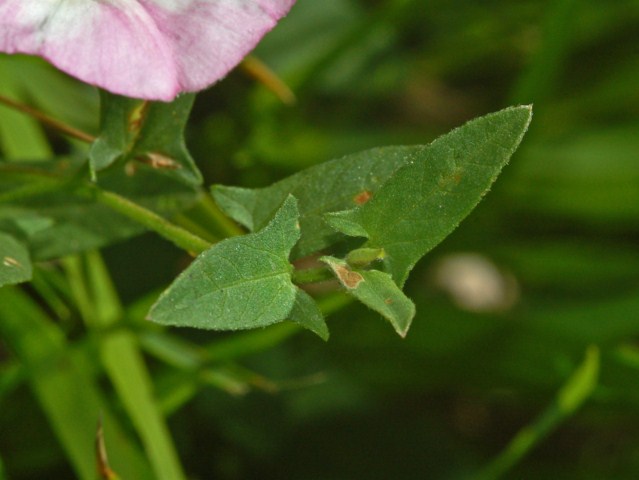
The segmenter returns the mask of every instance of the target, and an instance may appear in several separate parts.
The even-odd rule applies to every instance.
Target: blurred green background
[[[487,198],[453,234],[425,258],[411,276],[407,291],[417,304],[418,315],[406,340],[399,339],[380,317],[353,303],[328,317],[331,339],[327,344],[305,332],[240,358],[238,368],[253,372],[248,391],[215,381],[201,383],[192,399],[170,415],[169,424],[186,471],[200,479],[290,478],[305,479],[474,478],[496,459],[521,428],[536,421],[584,359],[589,346],[597,346],[601,362],[596,386],[582,408],[557,422],[556,428],[505,475],[510,479],[635,479],[639,473],[639,74],[639,3],[635,0],[482,1],[392,0],[298,0],[292,11],[254,52],[296,92],[297,103],[289,107],[239,69],[197,98],[186,141],[209,183],[263,186],[307,166],[375,146],[425,143],[474,117],[514,104],[534,104],[534,121],[521,146]],[[74,478],[51,429],[27,386],[10,378],[12,357],[0,348],[5,367],[0,372],[0,455],[12,479]],[[15,95],[72,124],[95,132],[97,125],[97,95],[32,59],[1,57],[0,92]],[[103,250],[120,297],[135,315],[185,266],[185,256],[154,235],[147,234]],[[1,108],[0,141],[5,156],[45,157],[49,148],[65,153],[80,148],[34,126],[29,119]],[[204,345],[233,336],[188,330],[175,333],[193,344]],[[86,342],[80,329],[70,328],[72,342]],[[160,370],[156,360],[149,360],[153,372]]]

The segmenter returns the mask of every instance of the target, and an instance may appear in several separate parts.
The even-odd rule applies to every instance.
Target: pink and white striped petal
[[[62,70],[84,81],[112,92],[130,97],[168,101],[180,93],[201,90],[225,76],[290,9],[295,0],[0,0],[0,51],[8,53],[24,53],[42,56]]]

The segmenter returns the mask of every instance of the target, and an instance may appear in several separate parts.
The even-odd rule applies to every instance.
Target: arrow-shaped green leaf
[[[200,255],[173,283],[160,297],[150,311],[149,319],[161,324],[219,330],[232,330],[262,327],[285,320],[290,316],[297,298],[300,303],[296,309],[295,320],[314,331],[318,330],[315,317],[313,328],[304,318],[310,315],[298,315],[298,310],[309,312],[308,303],[301,292],[291,281],[292,268],[288,259],[291,250],[299,238],[298,214],[297,203],[293,196],[289,196],[271,222],[259,232],[222,241]]]
[[[531,106],[521,106],[509,108],[474,120],[434,141],[419,155],[396,172],[369,201],[359,207],[341,212],[326,214],[325,219],[337,230],[349,236],[362,236],[368,238],[364,248],[380,248],[385,250],[384,267],[399,286],[403,285],[411,269],[417,261],[455,229],[488,191],[490,187],[519,144],[528,127],[532,113]]]

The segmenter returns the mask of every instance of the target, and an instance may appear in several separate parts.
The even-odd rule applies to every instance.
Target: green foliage
[[[418,260],[447,236],[472,209],[487,192],[501,170],[516,149],[529,125],[532,113],[531,107],[514,107],[473,121],[440,138],[411,157],[406,166],[398,170],[380,190],[373,195],[371,200],[354,209],[327,215],[326,219],[331,226],[348,235],[367,237],[366,248],[381,248],[386,253],[383,260],[385,268],[399,285],[403,285],[410,271]]]
[[[378,149],[325,163],[296,174],[267,188],[254,190],[219,186],[213,189],[213,196],[227,213],[250,229],[264,229],[260,237],[251,237],[250,248],[265,248],[266,254],[281,253],[270,245],[273,226],[263,224],[283,198],[300,195],[299,225],[289,249],[300,239],[294,255],[304,256],[344,239],[327,232],[327,225],[347,235],[368,237],[364,247],[348,254],[357,263],[363,254],[371,257],[366,264],[381,258],[387,273],[376,271],[350,271],[345,263],[330,257],[322,257],[350,293],[388,319],[401,336],[405,336],[415,313],[413,304],[391,280],[402,286],[415,263],[454,229],[486,193],[519,144],[530,123],[532,112],[530,107],[514,107],[473,121],[440,138],[428,146]],[[292,310],[290,273],[278,263],[268,267],[258,263],[245,251],[244,240],[230,239],[211,249],[165,292],[149,317],[161,323],[215,329],[253,328],[278,322]],[[266,299],[275,296],[274,304],[282,307],[271,317]],[[308,298],[295,309],[295,318],[310,307]],[[287,297],[278,298],[282,283],[288,281]],[[325,338],[326,333],[310,325],[310,329]],[[323,321],[315,320],[311,324],[323,328]],[[267,283],[261,284],[265,275],[273,275]],[[301,316],[320,319],[316,313]],[[359,278],[350,284],[346,276]],[[334,212],[354,205],[354,209]],[[210,281],[213,272],[220,277]],[[263,295],[256,295],[253,284]],[[286,238],[290,232],[280,233]]]
[[[329,265],[337,278],[347,291],[367,306],[381,314],[388,320],[399,335],[405,337],[415,314],[415,307],[411,300],[406,297],[389,274],[374,270],[359,270],[351,269],[347,263],[336,258],[323,256],[320,260]]]
[[[87,368],[89,364],[74,357],[60,328],[50,322],[42,311],[22,292],[5,287],[0,290],[0,334],[15,355],[29,371],[29,384],[74,467],[77,477],[83,480],[95,479],[94,440],[98,419],[102,417],[106,436],[114,461],[114,468],[126,478],[147,479],[153,478],[140,450],[135,445],[135,441],[128,435],[112,412]]]
[[[0,478],[96,478],[95,436],[101,416],[109,464],[122,480],[153,478],[423,478],[507,478],[587,480],[636,478],[639,392],[637,251],[639,211],[637,56],[639,13],[635,0],[601,4],[579,1],[469,2],[298,0],[291,12],[258,47],[255,54],[295,91],[296,105],[285,105],[238,69],[208,91],[172,104],[148,104],[116,97],[102,99],[95,89],[78,83],[36,58],[0,55],[0,93],[98,138],[93,146],[68,137],[55,125],[0,105],[0,248],[17,243],[33,267],[30,284],[0,288]],[[154,302],[199,252],[239,248],[263,234],[289,195],[297,199],[300,228],[275,255],[254,252],[255,263],[271,262],[287,295],[276,324],[243,331],[193,330],[143,321]],[[535,116],[522,144],[478,208],[444,239],[490,186],[500,161],[492,156],[481,184],[464,187],[476,193],[454,206],[461,194],[433,193],[457,214],[437,216],[426,195],[414,203],[416,242],[409,248],[387,249],[388,238],[411,232],[392,227],[401,198],[413,198],[421,179],[417,165],[406,161],[444,141],[435,138],[470,120],[512,105],[534,103]],[[507,129],[489,148],[509,150],[516,135]],[[381,315],[405,332],[415,304],[415,315],[405,339],[392,334]],[[330,263],[348,280],[350,271],[363,278],[354,289],[342,284]],[[343,230],[362,237],[352,237],[330,227],[335,212],[344,212]],[[200,169],[221,209],[196,185]],[[527,112],[521,107],[507,112],[521,128]],[[400,277],[426,252],[403,285]],[[293,215],[281,224],[292,231]],[[185,138],[198,168],[183,147]],[[426,166],[447,167],[434,159]]]
[[[339,241],[341,237],[323,221],[323,214],[349,208],[367,200],[403,165],[421,151],[422,147],[384,147],[361,152],[337,159],[306,169],[268,187],[260,189],[245,189],[236,187],[214,186],[212,192],[219,206],[230,216],[251,230],[261,229],[288,195],[293,195],[299,201],[301,237],[294,250],[293,258],[299,258],[327,247]]]
[[[154,102],[143,102],[102,92],[101,127],[100,137],[94,142],[89,153],[90,167],[94,173],[111,166],[118,158],[123,161],[136,160],[145,162],[188,184],[201,184],[202,177],[185,145],[183,135],[195,96],[194,94],[182,95],[172,103]]]
[[[298,324],[316,334],[325,341],[329,339],[329,332],[321,311],[313,298],[305,292],[298,288],[296,291],[295,301],[289,315],[289,320]]]
[[[81,168],[61,159],[58,163],[40,163],[18,168],[12,163],[0,161],[0,229],[14,235],[28,245],[31,254],[36,260],[50,259],[101,247],[143,232],[143,227],[97,202],[81,178]],[[100,174],[99,186],[107,190],[117,192],[152,210],[165,215],[170,215],[193,204],[196,195],[193,188],[175,182],[151,169],[141,169],[135,176],[129,177],[121,170]]]
[[[324,324],[318,318],[316,310],[309,306],[309,299],[291,281],[292,268],[288,259],[291,250],[299,238],[298,211],[296,199],[289,196],[270,222],[259,232],[222,241],[200,255],[175,281],[160,297],[150,310],[149,319],[161,324],[219,330],[234,330],[261,327],[280,322],[288,318],[294,309],[294,320],[325,337],[327,333]]]
[[[152,380],[146,367],[135,334],[122,325],[123,311],[113,285],[101,257],[96,253],[90,253],[83,263],[78,257],[68,259],[65,263],[73,296],[89,329],[98,334],[98,349],[105,371],[118,394],[128,415],[140,436],[156,479],[177,480],[186,478],[181,466],[167,426],[154,397]],[[119,327],[109,335],[99,335],[100,330]]]

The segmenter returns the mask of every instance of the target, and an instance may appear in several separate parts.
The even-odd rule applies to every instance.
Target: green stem
[[[95,199],[101,203],[151,229],[180,248],[186,250],[195,256],[211,247],[211,243],[172,223],[155,213],[115,193],[107,191],[95,187],[91,189]]]
[[[586,352],[585,358],[580,365],[572,374],[560,390],[556,398],[536,420],[520,430],[501,453],[481,471],[474,478],[478,480],[496,480],[502,477],[528,454],[537,445],[563,422],[572,415],[591,395],[597,386],[598,382],[600,366],[600,353],[597,346],[589,346]]]
[[[16,175],[37,176],[42,178],[51,179],[61,179],[61,174],[51,171],[46,171],[42,169],[15,163],[0,163],[0,171],[3,175],[7,174],[12,175]]]
[[[96,138],[96,137],[64,123],[63,122],[45,114],[38,110],[7,97],[3,95],[0,95],[0,103],[15,110],[22,112],[64,134],[77,139],[91,144]]]
[[[149,228],[173,243],[180,248],[184,249],[195,255],[210,248],[212,243],[169,221],[152,211],[116,193],[103,190],[95,184],[82,182],[76,192],[83,194],[89,193],[97,201]],[[9,173],[28,174],[26,175],[41,174],[40,181],[0,194],[0,202],[10,202],[72,188],[77,179],[63,179],[34,169],[9,169]],[[242,231],[236,226],[230,227],[231,221],[218,210],[218,214],[215,218],[216,221],[229,236],[242,234]],[[8,170],[3,166],[2,171]],[[209,207],[207,211],[213,210]]]
[[[171,387],[160,391],[160,403],[164,412],[168,416],[190,400],[199,391],[200,381],[195,373],[212,364],[228,364],[246,356],[253,355],[275,347],[303,330],[300,326],[291,322],[283,322],[264,329],[235,334],[231,336],[202,347],[194,345],[170,336],[164,332],[143,332],[139,337],[142,346],[149,354],[166,363],[181,370],[177,375],[165,375],[163,382]],[[328,315],[344,307],[353,301],[353,297],[338,291],[317,301],[323,314]],[[217,386],[232,393],[233,385],[227,384]]]
[[[207,362],[218,362],[229,361],[270,349],[303,330],[299,325],[291,322],[283,322],[264,329],[251,331],[243,333],[238,333],[223,340],[217,341],[205,347],[204,358]],[[316,301],[325,317],[342,308],[351,302],[353,298],[340,292],[336,292]]]
[[[211,244],[216,243],[221,240],[221,238],[217,238],[213,232],[212,232],[200,223],[190,218],[187,214],[183,213],[178,213],[173,217],[173,221],[177,226],[185,229],[205,240],[211,243]]]
[[[224,233],[229,237],[242,235],[246,232],[222,212],[209,193],[202,196],[201,203],[208,215],[220,229]]]

